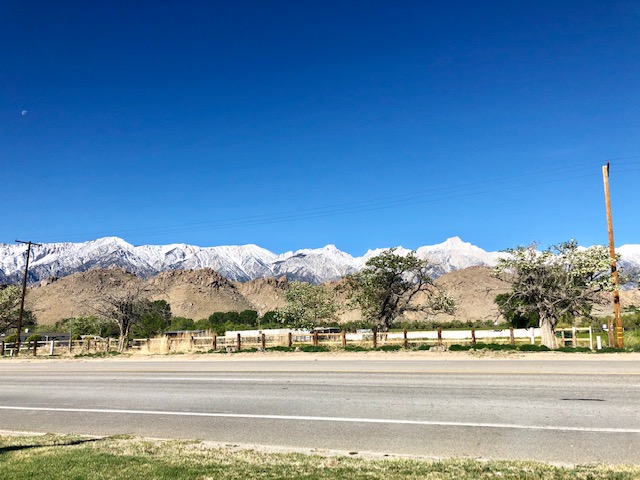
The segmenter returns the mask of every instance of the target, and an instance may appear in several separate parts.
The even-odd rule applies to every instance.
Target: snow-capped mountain
[[[371,250],[361,257],[354,257],[332,245],[317,249],[304,249],[279,255],[255,245],[203,247],[182,244],[134,246],[117,237],[106,237],[83,243],[56,243],[33,247],[29,268],[29,281],[34,282],[53,277],[60,277],[94,268],[121,267],[142,277],[151,276],[166,270],[212,268],[231,280],[242,281],[258,278],[287,276],[289,278],[317,283],[336,279],[361,269],[369,258],[381,253],[384,249]],[[501,254],[497,252],[487,252],[454,236],[440,244],[417,248],[418,257],[428,259],[434,266],[431,274],[436,277],[448,272],[474,266],[493,266]],[[0,244],[0,283],[18,283],[22,278],[26,254],[26,246],[18,244]],[[619,248],[624,266],[640,270],[640,245],[626,245]],[[399,246],[396,252],[405,253],[410,251]]]

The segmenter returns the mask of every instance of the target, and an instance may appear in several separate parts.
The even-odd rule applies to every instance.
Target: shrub
[[[477,343],[474,348],[474,349],[478,350],[481,349],[485,349],[493,351],[512,350],[516,350],[517,347],[515,345],[507,344],[496,344],[492,343],[492,344]]]
[[[16,334],[10,334],[12,335],[7,335],[4,340],[5,343],[14,343],[16,340]]]
[[[291,352],[295,350],[295,348],[294,347],[282,346],[274,346],[272,347],[268,347],[264,350],[269,351],[274,351],[287,352]]]
[[[360,345],[346,345],[343,350],[346,351],[356,352],[369,351],[369,349]]]
[[[374,349],[374,350],[379,351],[397,351],[401,349],[403,347],[400,345],[383,345]]]
[[[587,347],[561,347],[555,350],[557,351],[570,353],[591,352],[591,351],[592,350]]]
[[[245,349],[236,350],[235,352],[232,353],[251,353],[258,352],[258,348],[247,348]]]
[[[524,344],[526,345],[521,345],[516,348],[520,351],[550,351],[550,350],[547,346],[543,345],[538,345]]]
[[[450,345],[448,348],[449,351],[467,351],[471,349],[473,347],[469,345],[465,345],[453,344],[454,345]]]
[[[35,341],[41,341],[42,338],[40,334],[32,334],[26,338],[25,342],[28,343]]]
[[[299,347],[301,352],[311,352],[309,353],[318,352],[329,352],[330,350],[328,347],[324,346],[302,345],[304,346]]]
[[[604,347],[600,350],[596,350],[596,353],[619,353],[627,351],[624,349],[620,349],[612,347]]]

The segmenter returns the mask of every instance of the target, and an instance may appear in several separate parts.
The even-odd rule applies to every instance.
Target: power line
[[[69,237],[76,237],[116,235],[130,237],[163,235],[169,233],[181,233],[282,223],[354,214],[426,203],[431,203],[483,194],[487,194],[520,188],[591,177],[595,162],[583,162],[578,164],[542,169],[463,183],[434,187],[424,190],[396,194],[335,204],[274,213],[260,214],[199,222],[126,229],[115,229],[99,232],[82,232],[69,235]],[[614,163],[630,167],[640,163],[640,161],[630,161],[639,158],[640,156],[618,157]],[[624,168],[621,172],[632,172],[637,170]],[[577,174],[585,172],[582,176]]]

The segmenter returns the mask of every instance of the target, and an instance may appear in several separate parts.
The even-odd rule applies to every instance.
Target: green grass
[[[560,467],[532,461],[477,461],[469,459],[431,460],[387,458],[365,459],[352,456],[267,453],[254,450],[244,450],[231,447],[205,447],[201,442],[152,440],[123,436],[100,439],[66,436],[0,436],[0,461],[1,475],[4,480],[31,479],[128,479],[133,478],[156,479],[197,479],[202,480],[222,478],[233,480],[248,479],[305,479],[309,480],[334,479],[364,480],[435,479],[485,480],[490,479],[623,480],[640,478],[640,467],[595,465]]]
[[[514,345],[509,344],[489,343],[487,344],[478,342],[473,349],[478,350],[485,349],[493,351],[510,350],[515,350],[518,348]]]
[[[254,353],[259,351],[258,348],[252,347],[254,348],[246,348],[238,350],[236,350],[230,353],[236,354],[234,353]]]
[[[629,331],[625,331],[623,339],[625,347],[627,347],[635,351],[639,351],[636,349],[640,349],[640,330],[631,330]]]
[[[591,349],[587,347],[577,346],[575,347],[560,347],[555,350],[555,351],[559,352],[574,353],[590,353]]]
[[[518,350],[521,351],[532,351],[536,352],[543,351],[550,351],[550,350],[547,346],[543,345],[537,345],[526,344],[518,346]]]
[[[291,352],[295,351],[295,347],[281,346],[274,346],[272,347],[268,347],[267,346],[266,351],[287,352]]]
[[[453,344],[452,346],[451,344],[448,348],[449,351],[467,351],[472,349],[473,347],[470,345],[465,345]]]
[[[115,356],[122,355],[122,353],[117,351],[109,351],[108,353],[106,352],[98,352],[92,353],[76,354],[75,353],[74,358],[103,358]]]
[[[400,345],[383,345],[373,349],[376,351],[398,351],[404,348]]]
[[[370,348],[367,348],[360,345],[354,344],[349,345],[348,343],[343,349],[344,351],[353,352],[359,352],[370,351]]]
[[[330,350],[328,347],[320,345],[319,346],[307,345],[303,345],[299,347],[301,352],[309,352],[313,353],[318,352],[329,352]]]

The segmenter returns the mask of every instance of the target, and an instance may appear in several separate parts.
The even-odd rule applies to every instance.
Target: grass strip
[[[126,436],[99,438],[57,435],[36,436],[0,436],[0,476],[6,480],[35,478],[42,479],[125,479],[133,478],[156,479],[280,479],[386,479],[537,479],[564,480],[635,479],[640,478],[640,467],[627,466],[587,465],[563,467],[528,461],[479,461],[468,459],[432,460],[389,458],[371,459],[333,455],[311,455],[299,453],[267,453],[255,450],[207,446],[197,441],[155,440]]]

